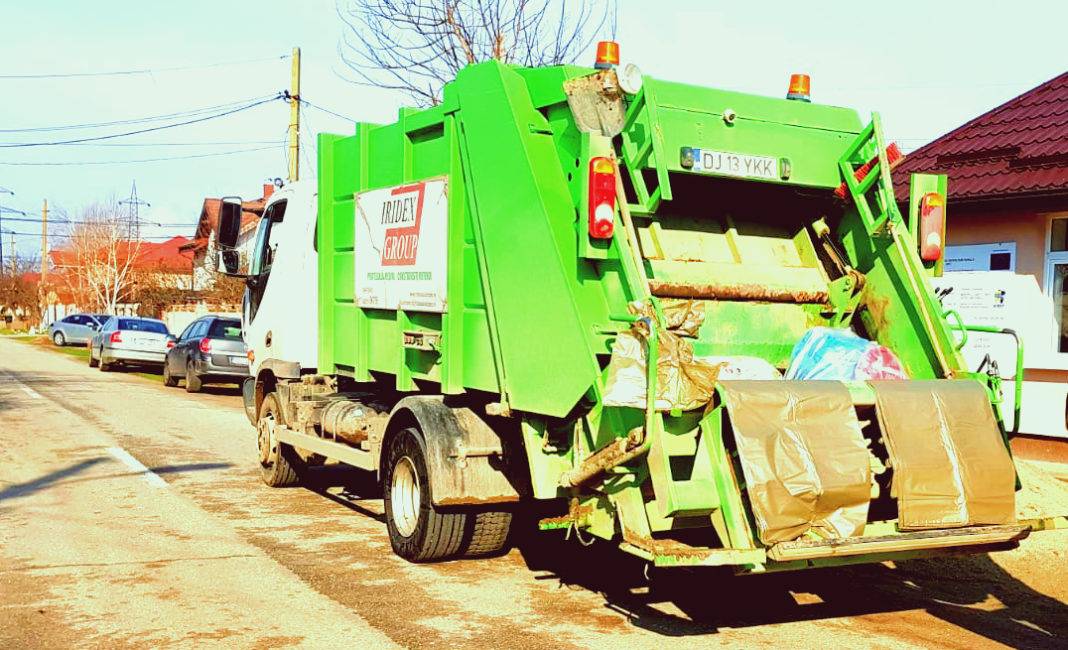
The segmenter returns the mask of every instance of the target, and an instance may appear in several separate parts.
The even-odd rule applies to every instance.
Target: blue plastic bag
[[[897,357],[888,349],[878,344],[860,337],[849,330],[817,327],[808,331],[795,346],[791,355],[791,362],[784,379],[807,380],[836,380],[841,381],[883,379],[908,379],[907,375]]]

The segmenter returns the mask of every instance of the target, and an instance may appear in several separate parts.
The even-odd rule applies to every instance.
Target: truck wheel
[[[486,511],[468,516],[473,522],[470,538],[463,551],[463,557],[478,557],[500,553],[507,549],[512,520],[512,511]]]
[[[99,366],[99,360],[94,357],[92,345],[90,343],[89,350],[89,367],[92,368]]]
[[[165,386],[170,387],[176,387],[178,384],[178,379],[173,376],[170,371],[169,367],[169,363],[165,358],[163,369],[163,382]]]
[[[294,449],[290,446],[277,440],[275,430],[279,424],[277,398],[273,392],[264,397],[260,410],[257,423],[258,436],[257,441],[262,478],[267,485],[273,487],[283,487],[297,485],[301,479],[299,473],[303,466]]]
[[[424,443],[416,429],[408,428],[393,437],[388,448],[384,465],[383,490],[388,533],[393,550],[401,557],[412,562],[422,562],[442,559],[454,556],[460,552],[468,516],[462,512],[442,512],[434,507],[431,496]]]
[[[191,393],[195,393],[200,391],[202,387],[202,382],[193,369],[191,364],[187,364],[185,376],[185,390]]]

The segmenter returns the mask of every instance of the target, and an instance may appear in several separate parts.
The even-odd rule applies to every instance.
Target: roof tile
[[[950,199],[1018,196],[1055,191],[1068,191],[1068,71],[1043,84],[979,116],[951,132],[912,152],[893,172],[897,200],[907,200],[910,173],[921,172],[948,174]]]

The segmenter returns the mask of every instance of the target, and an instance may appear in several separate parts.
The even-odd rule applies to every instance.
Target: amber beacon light
[[[803,74],[793,74],[791,76],[787,95],[786,99],[806,102],[810,102],[810,79],[809,75]]]
[[[600,41],[597,46],[596,58],[594,67],[598,69],[605,69],[612,68],[618,65],[620,60],[618,43],[611,41]]]

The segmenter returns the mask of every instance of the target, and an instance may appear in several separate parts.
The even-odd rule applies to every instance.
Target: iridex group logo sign
[[[390,197],[382,203],[381,223],[385,230],[381,256],[381,266],[410,266],[416,264],[425,191],[425,182],[393,188]]]
[[[355,274],[354,296],[357,304],[363,308],[398,309],[443,313],[446,306],[448,200],[446,177],[437,177],[421,181],[360,192],[355,196],[354,215],[353,263]]]

